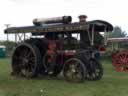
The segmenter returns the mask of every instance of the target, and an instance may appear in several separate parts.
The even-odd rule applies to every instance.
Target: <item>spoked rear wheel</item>
[[[85,80],[86,72],[86,68],[83,62],[76,58],[72,58],[68,60],[67,60],[64,66],[63,73],[63,74],[67,81],[78,82],[83,82]]]
[[[100,80],[102,78],[103,74],[103,68],[101,64],[95,59],[91,59],[90,58],[89,63],[87,66],[87,74],[86,79],[91,81]]]
[[[31,44],[23,43],[19,45],[15,50],[12,57],[12,68],[13,74],[23,76],[29,78],[35,77],[38,73],[38,68],[39,70],[38,66],[39,68],[41,57],[39,56],[41,56],[39,51],[37,47]]]

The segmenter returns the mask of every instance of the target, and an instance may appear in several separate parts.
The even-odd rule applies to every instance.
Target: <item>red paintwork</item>
[[[54,40],[49,40],[48,43],[48,48],[47,53],[49,56],[48,61],[49,63],[55,61],[53,59],[57,58],[55,59],[57,60],[62,64],[64,64],[65,60],[69,59],[69,58],[73,57],[76,52],[72,50],[68,51],[70,50],[62,50],[62,46],[61,45],[58,41]]]
[[[49,40],[48,42],[48,46],[49,50],[55,50],[56,48],[56,41],[52,40]]]
[[[105,47],[101,47],[100,46],[99,51],[106,51]]]
[[[122,72],[128,72],[128,50],[122,50],[124,51],[117,52],[112,55],[112,63],[116,69],[116,71],[120,72],[124,71]]]
[[[57,53],[53,50],[47,50],[47,54],[50,55],[55,55]]]
[[[63,55],[67,56],[74,56],[74,52],[68,52]]]

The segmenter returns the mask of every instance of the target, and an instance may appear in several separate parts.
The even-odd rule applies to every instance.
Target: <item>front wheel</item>
[[[102,78],[103,74],[103,68],[101,63],[99,63],[99,61],[95,59],[93,59],[93,58],[89,60],[87,67],[87,74],[86,79],[91,81],[100,80]]]
[[[78,82],[83,82],[85,80],[86,72],[86,68],[83,62],[80,60],[76,58],[72,58],[68,60],[67,60],[64,66],[63,70],[63,74],[65,78],[67,81]]]

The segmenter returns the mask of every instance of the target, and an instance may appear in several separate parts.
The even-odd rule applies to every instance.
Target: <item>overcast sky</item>
[[[11,24],[11,26],[21,26],[32,25],[32,21],[34,18],[43,17],[54,17],[66,15],[70,15],[73,17],[73,21],[78,21],[78,15],[83,14],[87,15],[88,17],[87,21],[88,20],[92,20],[97,19],[105,20],[111,23],[115,26],[115,25],[122,26],[120,27],[128,33],[128,11],[127,13],[128,5],[128,0],[1,0],[0,3],[0,13],[1,11],[0,18],[0,40],[2,40],[6,39],[6,37],[3,32],[3,31],[5,28],[4,24]],[[10,35],[10,39],[12,38]]]

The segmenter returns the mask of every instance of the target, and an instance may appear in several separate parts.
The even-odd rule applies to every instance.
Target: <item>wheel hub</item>
[[[23,64],[28,64],[29,62],[30,61],[26,58],[23,58],[23,60],[22,58]]]

